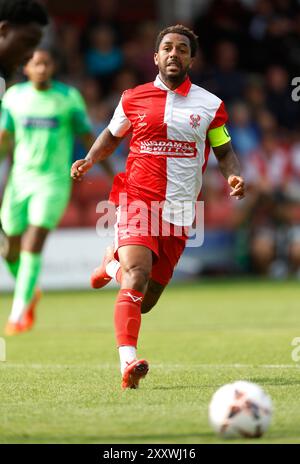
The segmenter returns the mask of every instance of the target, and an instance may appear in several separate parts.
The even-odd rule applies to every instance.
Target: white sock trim
[[[9,322],[15,323],[20,322],[24,313],[26,309],[27,305],[22,299],[18,298],[14,298],[11,312],[9,318]]]
[[[136,347],[132,346],[121,346],[117,349],[119,350],[120,362],[120,367],[122,375],[124,371],[128,364],[137,359]]]
[[[108,263],[106,267],[106,273],[111,277],[115,279],[116,279],[116,275],[118,271],[120,268],[120,263],[116,260],[114,259]]]

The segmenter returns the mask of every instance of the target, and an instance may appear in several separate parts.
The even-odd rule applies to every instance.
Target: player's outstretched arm
[[[79,160],[72,164],[71,171],[71,177],[76,180],[80,180],[91,168],[96,162],[102,161],[109,157],[115,150],[122,140],[122,137],[116,137],[112,135],[108,128],[103,130],[103,131],[96,140],[89,151],[85,159]]]
[[[230,141],[224,144],[213,148],[216,158],[217,158],[220,170],[231,188],[230,196],[234,196],[238,199],[242,199],[245,195],[245,183],[243,178],[240,173],[240,164],[236,155],[233,150]]]
[[[89,132],[83,134],[79,137],[84,146],[87,152],[88,152],[94,143],[96,139],[93,133]],[[105,159],[99,162],[99,163],[105,172],[106,174],[111,180],[112,181],[114,177],[114,171],[109,161]]]

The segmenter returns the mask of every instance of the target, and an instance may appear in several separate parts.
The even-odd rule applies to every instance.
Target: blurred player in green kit
[[[38,2],[34,0],[0,0],[0,101],[2,98],[6,88],[5,79],[10,78],[19,66],[27,62],[31,57],[35,48],[39,43],[43,33],[43,29],[48,23],[48,15],[44,7]],[[4,253],[8,247],[8,241],[0,223],[0,254]]]
[[[2,155],[13,149],[13,163],[2,201],[1,212],[2,227],[8,238],[9,247],[4,257],[10,272],[15,279],[15,289],[11,312],[5,330],[5,335],[14,335],[31,329],[35,318],[35,307],[40,295],[37,284],[41,268],[41,254],[48,233],[57,226],[69,201],[71,186],[69,173],[72,157],[74,137],[78,136],[88,151],[94,140],[84,102],[79,92],[74,88],[51,79],[55,71],[55,60],[51,51],[39,47],[23,70],[29,79],[26,83],[18,84],[10,88],[3,97],[0,127],[0,147]]]

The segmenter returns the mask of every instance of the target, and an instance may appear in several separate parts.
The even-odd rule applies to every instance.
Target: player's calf
[[[150,277],[150,270],[146,269],[142,266],[138,265],[133,265],[133,266],[122,269],[122,288],[130,288],[134,289],[138,291],[144,292],[147,287]]]
[[[149,312],[156,304],[165,288],[165,285],[160,284],[151,279],[150,278],[148,285],[147,290],[142,303],[141,308],[141,312],[144,314]]]
[[[21,236],[7,236],[2,228],[0,222],[0,256],[1,256],[8,262],[14,263],[15,262],[19,259],[20,254],[21,242]]]
[[[147,247],[139,245],[127,245],[119,247],[118,251],[119,259],[122,269],[122,288],[131,289],[141,292],[144,294],[147,288],[151,273],[152,267],[152,251]]]

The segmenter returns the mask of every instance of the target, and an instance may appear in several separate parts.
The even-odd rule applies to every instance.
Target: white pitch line
[[[193,368],[201,369],[202,368],[211,368],[216,369],[220,368],[224,369],[231,368],[258,368],[277,369],[281,369],[300,368],[300,364],[295,363],[293,364],[242,364],[237,363],[233,364],[175,364],[171,365],[161,364],[154,364],[153,367],[160,368],[178,369]]]
[[[151,368],[172,370],[187,369],[200,369],[204,368],[221,369],[257,369],[261,368],[272,369],[300,369],[300,364],[296,363],[292,364],[237,364],[170,364],[150,364]],[[11,363],[8,361],[0,363],[0,368],[16,368],[45,369],[83,369],[87,368],[92,369],[110,369],[118,367],[118,364],[107,363],[99,364],[50,364],[28,363]]]

